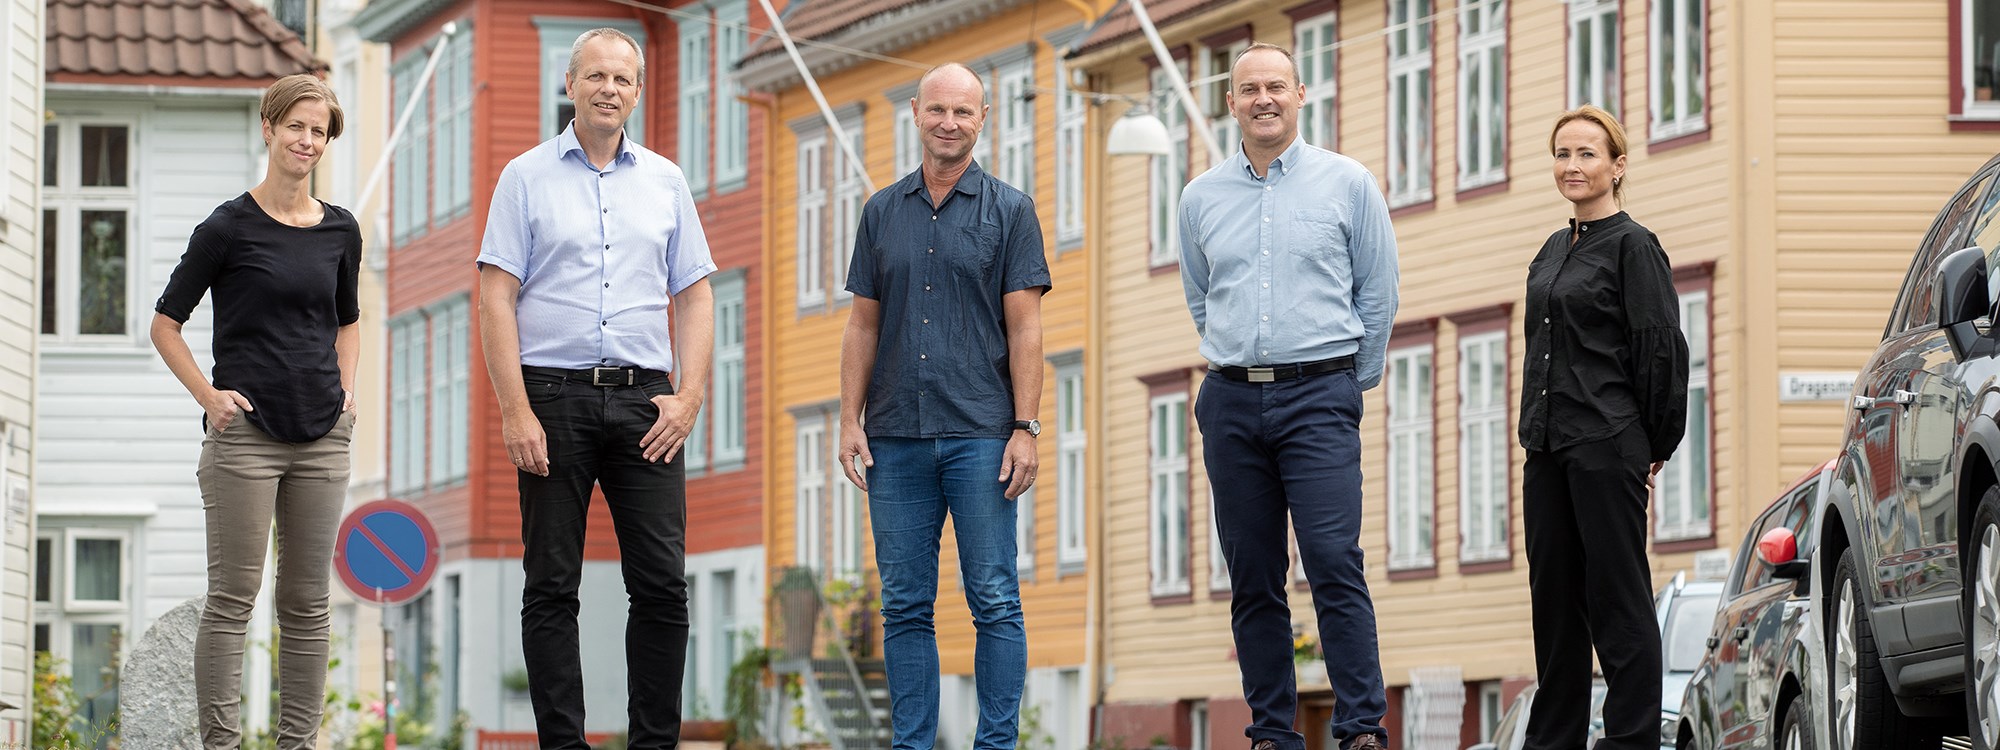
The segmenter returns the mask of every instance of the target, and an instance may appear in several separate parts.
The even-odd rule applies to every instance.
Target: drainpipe
[[[861,179],[867,194],[874,194],[876,188],[848,137],[845,129],[833,113],[814,76],[807,66],[782,21],[769,0],[758,0],[772,25],[772,31],[777,35],[798,72],[837,142],[851,169]]]
[[[1211,168],[1220,164],[1226,158],[1224,149],[1216,140],[1205,112],[1197,104],[1186,81],[1161,38],[1141,0],[1127,0],[1135,18],[1167,75],[1188,116],[1196,124],[1196,129],[1207,148]]]

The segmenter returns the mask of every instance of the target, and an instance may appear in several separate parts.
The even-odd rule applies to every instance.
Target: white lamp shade
[[[1165,125],[1159,118],[1149,113],[1128,113],[1114,123],[1107,137],[1106,150],[1109,155],[1131,155],[1164,156],[1170,152],[1170,139]]]

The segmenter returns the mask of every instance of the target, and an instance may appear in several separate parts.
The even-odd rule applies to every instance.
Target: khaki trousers
[[[277,750],[314,749],[322,712],[329,639],[329,579],[334,538],[343,509],[350,468],[349,449],[356,414],[342,414],[329,434],[312,443],[294,444],[273,439],[240,415],[221,430],[208,430],[197,472],[205,509],[209,590],[196,641],[195,665],[199,723],[204,749],[237,750],[241,743],[239,720],[246,629],[260,586],[270,533],[275,526],[275,609],[279,630],[278,678],[280,702],[275,731]]]

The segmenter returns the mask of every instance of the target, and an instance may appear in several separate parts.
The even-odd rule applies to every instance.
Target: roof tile
[[[267,82],[287,74],[324,69],[301,40],[250,0],[47,0],[46,56],[51,76],[65,74],[187,78],[192,83],[223,81],[241,84]]]

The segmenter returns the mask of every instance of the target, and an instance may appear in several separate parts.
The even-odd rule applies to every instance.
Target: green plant
[[[762,723],[765,711],[765,676],[775,650],[761,646],[751,646],[731,667],[726,679],[724,698],[724,712],[729,725],[728,745],[738,747],[762,743]],[[737,634],[747,640],[747,634]]]
[[[1018,722],[1019,736],[1017,743],[1018,750],[1054,750],[1054,739],[1043,727],[1041,721],[1041,705],[1028,705],[1021,709]]]
[[[837,577],[827,582],[821,595],[828,608],[823,612],[828,627],[842,637],[843,643],[828,645],[829,658],[837,658],[836,647],[843,647],[856,658],[869,658],[873,651],[873,638],[869,628],[873,622],[873,613],[880,610],[880,599],[865,579]]]
[[[1155,734],[1149,742],[1149,749],[1158,750],[1170,747],[1169,741],[1165,735]]]
[[[501,680],[502,687],[508,691],[518,694],[526,694],[530,687],[529,678],[524,667],[515,667],[502,675]]]
[[[81,739],[72,722],[78,706],[71,677],[60,669],[65,663],[55,659],[47,652],[37,651],[35,655],[34,693],[32,703],[32,748],[52,748],[75,747],[81,743]]]
[[[1304,628],[1302,624],[1294,622],[1293,627],[1293,656],[1295,664],[1300,664],[1311,661],[1323,659],[1318,641],[1308,632]]]

